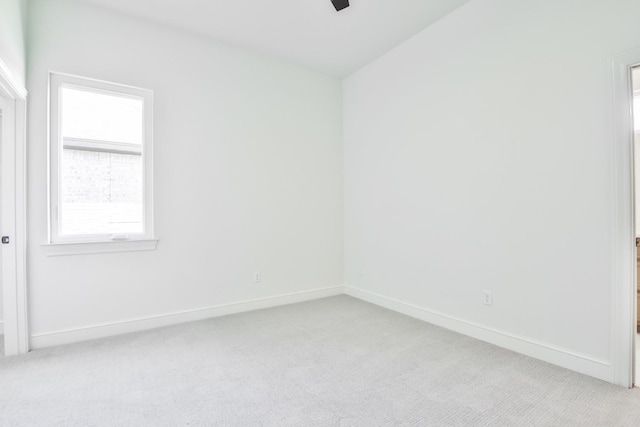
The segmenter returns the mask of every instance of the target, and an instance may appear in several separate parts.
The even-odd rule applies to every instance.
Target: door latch
[[[9,236],[2,236],[1,240],[2,244],[9,244],[10,240]]]

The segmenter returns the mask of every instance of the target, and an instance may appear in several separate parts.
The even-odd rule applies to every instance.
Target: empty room
[[[443,425],[640,426],[636,355],[640,219],[640,63],[640,1],[631,0],[0,0],[0,426],[439,426]]]

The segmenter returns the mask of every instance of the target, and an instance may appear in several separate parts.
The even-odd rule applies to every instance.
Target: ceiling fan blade
[[[331,0],[332,3],[337,11],[339,11],[345,8],[349,7],[349,0]]]

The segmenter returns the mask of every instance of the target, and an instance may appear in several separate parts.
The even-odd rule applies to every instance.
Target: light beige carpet
[[[0,425],[7,426],[441,426],[523,425],[534,426],[640,426],[640,391],[621,388],[557,367],[406,317],[346,296],[341,296],[78,344],[34,351],[25,356],[0,358]]]

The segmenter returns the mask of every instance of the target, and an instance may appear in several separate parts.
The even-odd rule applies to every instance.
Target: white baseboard
[[[427,309],[354,287],[335,286],[331,287],[221,305],[109,323],[92,325],[66,330],[62,330],[31,335],[30,348],[35,349],[77,342],[146,330],[193,321],[290,304],[344,294],[369,302],[374,304],[448,329],[522,354],[609,382],[613,382],[613,368],[610,362],[600,360],[528,338],[515,335]],[[3,325],[0,321],[0,332]]]
[[[506,332],[490,328],[400,301],[381,295],[353,287],[345,286],[345,294],[374,304],[430,323],[528,356],[609,382],[613,382],[614,375],[611,363],[580,354],[545,343],[511,334]]]
[[[344,294],[344,286],[335,286],[326,288],[280,295],[276,296],[196,309],[109,323],[99,324],[70,329],[37,334],[32,335],[30,339],[30,348],[35,349],[77,342],[146,330],[193,321],[267,308],[290,304]]]

